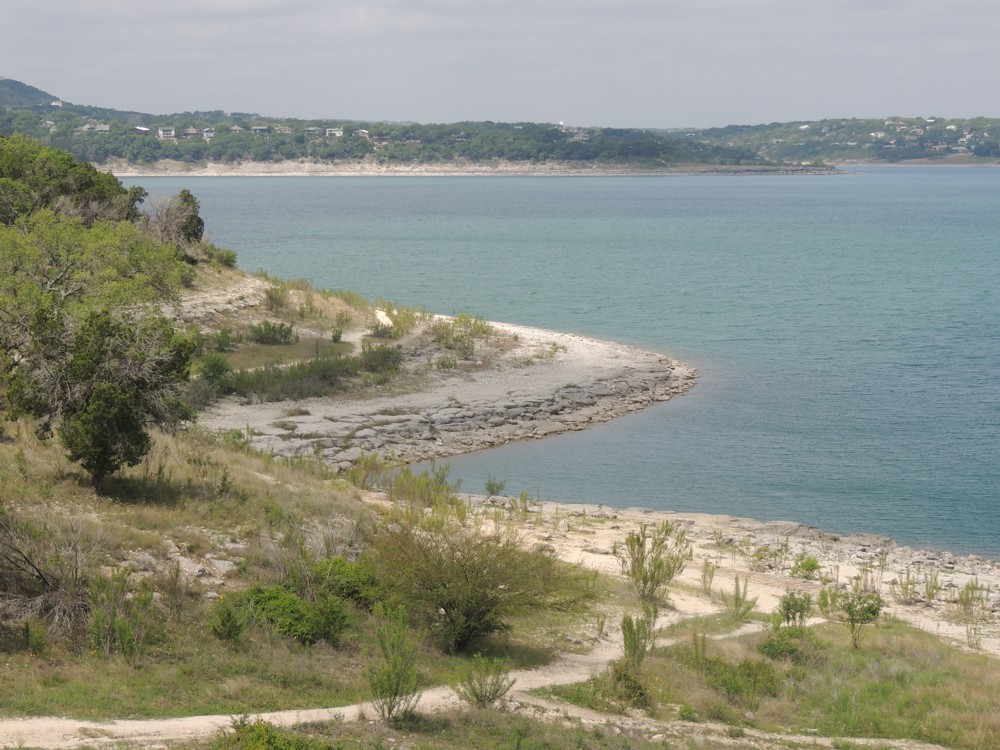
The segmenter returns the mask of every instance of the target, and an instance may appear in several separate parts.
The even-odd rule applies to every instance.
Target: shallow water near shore
[[[448,460],[466,491],[481,492],[488,474],[507,481],[507,492],[527,491],[550,499],[802,521],[833,531],[884,533],[905,544],[1000,556],[997,498],[1000,493],[1000,305],[1000,169],[867,168],[837,176],[341,178],[136,178],[153,194],[193,190],[215,243],[238,249],[241,267],[312,280],[321,287],[347,288],[444,313],[468,311],[492,319],[580,333],[663,351],[699,368],[699,385],[683,397],[580,433],[513,445]]]

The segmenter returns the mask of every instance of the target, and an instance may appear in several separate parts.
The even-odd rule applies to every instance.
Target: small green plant
[[[816,557],[803,552],[796,557],[790,572],[793,577],[801,578],[807,580],[814,580],[820,569],[820,563]]]
[[[722,600],[728,616],[733,622],[745,622],[756,607],[758,597],[750,597],[748,593],[748,577],[744,577],[741,588],[739,576],[734,576],[734,588],[732,594],[722,593]]]
[[[269,311],[276,312],[287,307],[290,297],[288,288],[284,284],[271,285],[265,289],[264,304]]]
[[[657,601],[674,578],[684,570],[691,553],[691,548],[683,528],[677,528],[668,520],[653,528],[646,524],[641,524],[638,530],[628,533],[623,548],[615,549],[623,573],[634,586],[641,600],[648,603]]]
[[[905,605],[910,605],[916,602],[918,593],[918,580],[912,573],[908,567],[901,575],[894,580],[890,582],[890,593],[896,602]]]
[[[701,573],[701,585],[703,593],[707,595],[711,595],[711,590],[712,584],[717,567],[716,564],[707,558],[704,558]]]
[[[506,480],[498,480],[490,474],[486,479],[485,486],[486,495],[488,498],[500,495],[504,490],[506,486]]]
[[[794,625],[803,626],[808,618],[812,607],[812,596],[806,592],[795,592],[789,591],[780,598],[777,614],[776,622],[789,626]]]
[[[217,599],[213,607],[209,623],[211,631],[217,639],[230,643],[236,643],[240,638],[245,630],[247,624],[246,615],[241,609],[234,606],[231,600],[223,596]]]
[[[880,595],[872,592],[858,591],[851,591],[841,597],[840,605],[851,631],[852,646],[856,649],[860,647],[860,637],[863,626],[874,622],[878,619],[884,607],[884,601]]]
[[[369,657],[364,672],[372,692],[374,707],[381,720],[388,724],[395,724],[412,714],[419,700],[419,690],[422,680],[422,675],[416,666],[417,648],[408,631],[405,609],[401,608],[388,608],[379,602],[374,611],[374,630],[377,654]]]
[[[837,587],[831,585],[821,587],[818,597],[817,604],[824,617],[831,620],[839,618],[840,613],[840,603],[841,593]]]
[[[478,708],[490,708],[504,699],[514,685],[515,679],[510,673],[510,669],[503,659],[476,654],[463,672],[461,679],[453,688],[458,696],[467,703]]]
[[[924,598],[927,602],[931,602],[935,600],[942,589],[942,585],[939,581],[939,575],[937,569],[932,569],[923,573],[924,593]]]

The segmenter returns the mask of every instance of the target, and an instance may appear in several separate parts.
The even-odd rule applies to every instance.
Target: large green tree
[[[10,416],[34,416],[42,436],[56,431],[73,459],[81,462],[98,488],[110,472],[139,460],[150,447],[146,427],[171,424],[182,415],[177,392],[185,380],[192,344],[152,307],[175,296],[187,270],[176,247],[162,244],[127,222],[98,221],[88,228],[82,219],[63,216],[46,209],[19,220],[11,227],[0,226],[0,404]]]

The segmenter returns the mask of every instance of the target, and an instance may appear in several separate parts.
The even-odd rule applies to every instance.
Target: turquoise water
[[[449,460],[466,491],[481,491],[487,474],[507,480],[507,491],[540,492],[544,498],[796,520],[841,532],[863,531],[891,535],[902,543],[1000,556],[996,501],[1000,492],[1000,169],[867,169],[835,176],[528,178],[152,178],[137,180],[153,193],[173,194],[187,186],[198,196],[213,241],[239,251],[241,266],[387,298],[445,313],[468,311],[495,319],[593,335],[666,352],[696,366],[703,376],[687,396],[582,433],[505,447]]]

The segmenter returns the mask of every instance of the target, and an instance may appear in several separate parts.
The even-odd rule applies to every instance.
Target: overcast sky
[[[450,122],[472,120],[559,122],[583,126],[698,127],[840,117],[929,116],[1000,116],[1000,2],[993,0],[459,0],[0,0],[0,76],[27,82],[69,102],[156,113],[222,109],[282,117]]]

